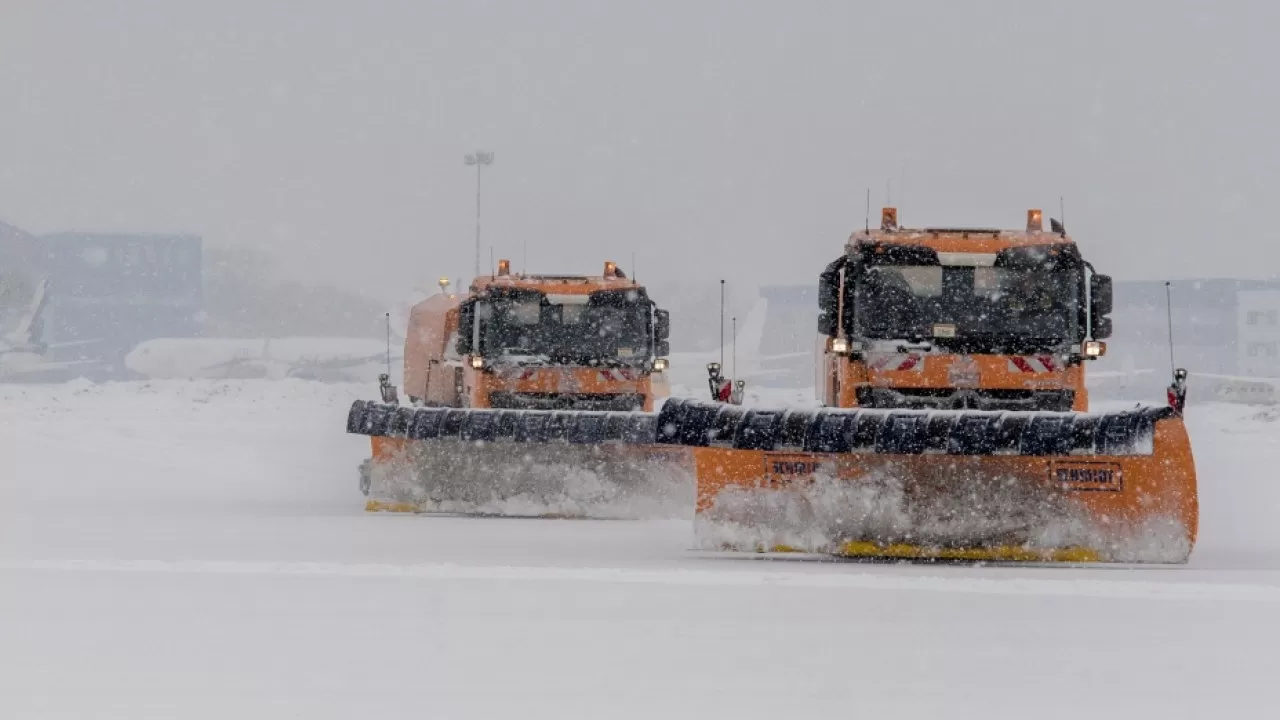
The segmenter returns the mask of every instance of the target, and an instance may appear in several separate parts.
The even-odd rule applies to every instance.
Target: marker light
[[[477,370],[482,369],[484,365],[484,361],[483,357],[479,356],[472,356],[470,362],[472,368]]]
[[[894,230],[898,228],[898,220],[896,208],[888,207],[882,208],[882,218],[881,229],[886,231],[890,230]]]
[[[669,366],[668,358],[656,358],[653,367],[655,371],[660,372],[667,370]]]
[[[831,342],[831,352],[838,354],[846,354],[849,350],[849,344],[847,339],[843,338],[834,338]]]
[[[1105,355],[1106,351],[1106,343],[1101,341],[1086,341],[1084,344],[1084,354],[1086,357],[1095,358]]]
[[[606,261],[604,268],[604,276],[608,278],[616,277],[617,273],[617,267],[615,263],[611,261]]]
[[[1040,209],[1031,209],[1027,211],[1027,232],[1039,232],[1043,231],[1042,212]]]
[[[510,261],[506,259],[499,259],[497,270],[498,275],[503,276],[509,275],[510,269]]]

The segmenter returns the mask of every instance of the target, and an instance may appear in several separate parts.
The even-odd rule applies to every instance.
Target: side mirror
[[[1093,274],[1090,281],[1090,290],[1091,302],[1090,313],[1092,320],[1091,333],[1094,339],[1105,339],[1110,337],[1112,332],[1112,321],[1106,317],[1113,309],[1113,285],[1111,276]]]
[[[473,353],[472,328],[475,321],[475,301],[467,301],[459,305],[459,325],[455,347],[458,355],[465,356]]]
[[[818,334],[832,338],[838,334],[839,288],[838,279],[839,263],[833,263],[819,276],[818,293]]]
[[[1100,317],[1110,314],[1113,310],[1113,285],[1111,276],[1093,274],[1091,278],[1091,286],[1090,291],[1092,304],[1091,309],[1092,315]]]
[[[666,357],[670,355],[670,343],[665,340],[660,340],[655,343],[655,348],[654,353],[655,357]]]
[[[670,329],[670,315],[669,311],[661,309],[655,309],[655,325],[654,329],[656,341],[665,341],[669,339]],[[668,353],[658,353],[658,355],[664,355]]]
[[[1112,319],[1104,317],[1099,317],[1095,315],[1093,318],[1093,324],[1092,335],[1095,340],[1104,340],[1111,337],[1113,329]]]
[[[399,405],[397,387],[389,383],[389,377],[385,372],[378,375],[380,394],[384,403]]]
[[[1187,371],[1183,368],[1179,368],[1174,371],[1174,376],[1173,381],[1167,390],[1168,404],[1177,414],[1182,414],[1185,408],[1187,386],[1186,388]]]

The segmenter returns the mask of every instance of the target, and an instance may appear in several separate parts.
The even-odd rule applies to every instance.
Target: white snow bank
[[[373,397],[372,384],[335,385],[290,380],[0,386],[0,652],[0,717],[225,718],[229,717],[532,718],[893,717],[897,718],[1266,717],[1275,703],[1270,660],[1280,640],[1274,609],[1280,589],[1280,533],[1275,522],[1280,425],[1274,412],[1194,402],[1188,419],[1201,479],[1203,518],[1200,547],[1187,568],[936,566],[786,560],[694,553],[690,522],[482,519],[364,514],[356,474],[369,440],[343,433],[350,400]]]

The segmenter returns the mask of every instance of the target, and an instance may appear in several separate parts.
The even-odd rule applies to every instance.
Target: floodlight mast
[[[480,277],[481,231],[481,174],[482,167],[493,163],[494,153],[478,150],[464,156],[464,164],[468,166],[474,165],[477,171],[476,202],[475,277]]]

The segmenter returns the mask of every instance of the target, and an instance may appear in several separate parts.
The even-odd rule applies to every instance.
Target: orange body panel
[[[623,277],[585,276],[530,276],[516,274],[478,277],[471,283],[470,292],[474,295],[482,292],[489,287],[509,287],[533,290],[547,294],[587,295],[600,290],[612,290],[643,287],[633,281]]]
[[[457,330],[459,299],[455,296],[442,294],[428,298],[411,308],[404,348],[404,390],[410,397],[426,399],[443,404],[453,404],[456,394],[453,368],[444,365],[448,348],[447,344]]]
[[[463,371],[466,407],[491,408],[490,393],[503,392],[549,394],[638,394],[644,396],[643,411],[653,411],[655,389],[651,375],[636,370],[626,372],[632,379],[627,379],[617,370],[576,367],[515,367],[487,372],[466,367]]]
[[[1150,455],[1063,457],[913,455],[780,453],[699,447],[693,453],[698,484],[697,511],[700,516],[713,515],[717,502],[736,489],[753,495],[787,493],[803,498],[803,504],[817,505],[833,497],[841,504],[863,484],[892,478],[897,495],[883,501],[900,503],[899,511],[909,511],[912,501],[938,503],[955,517],[967,518],[985,512],[1026,514],[1038,506],[1046,514],[1035,523],[1057,523],[1078,531],[1073,546],[1087,545],[1099,560],[1128,560],[1126,552],[1143,556],[1142,543],[1163,543],[1151,552],[1165,562],[1184,562],[1198,534],[1198,504],[1193,461],[1188,437],[1181,418],[1174,417],[1157,422]],[[875,527],[854,528],[828,536],[823,546],[788,548],[813,552],[836,552],[847,544],[871,543],[882,547],[904,539],[876,534]],[[1104,467],[1115,470],[1108,485],[1061,483],[1057,468]],[[834,497],[806,491],[821,474],[850,485]],[[970,547],[999,543],[1026,544],[1027,538],[965,537],[961,534],[949,540]],[[911,542],[928,544],[928,522],[941,522],[932,518],[920,523]],[[1001,508],[996,498],[1015,484],[1017,501]],[[845,520],[866,508],[834,508]]]
[[[409,440],[402,438],[381,437],[375,436],[370,438],[371,443],[372,457],[375,462],[390,462],[402,456]]]
[[[1073,245],[1074,241],[1068,236],[1043,232],[1022,232],[1003,230],[996,232],[977,231],[965,232],[952,231],[938,232],[908,230],[892,231],[873,230],[869,232],[861,231],[852,234],[848,242],[864,244],[878,242],[929,247],[941,253],[995,253],[1008,248],[1043,245],[1047,247]]]
[[[1083,365],[1056,364],[1053,371],[1029,373],[1010,367],[1010,357],[1003,355],[926,354],[920,358],[920,369],[898,370],[874,369],[864,361],[829,353],[823,359],[825,372],[834,376],[824,399],[828,406],[849,408],[857,407],[856,388],[862,386],[915,389],[932,388],[960,388],[1042,390],[1072,389],[1075,393],[1072,409],[1079,411],[1088,410],[1088,396]]]

